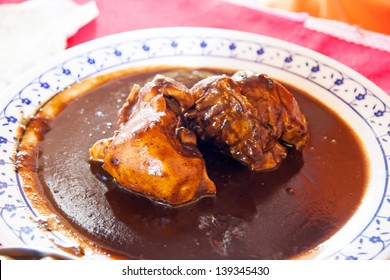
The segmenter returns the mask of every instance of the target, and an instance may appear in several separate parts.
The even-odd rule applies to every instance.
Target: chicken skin
[[[142,87],[135,85],[129,95],[127,101],[119,112],[118,129],[113,138],[99,140],[90,149],[91,160],[104,162],[102,167],[122,186],[138,194],[148,197],[156,202],[172,206],[179,206],[216,193],[216,187],[207,174],[204,160],[197,147],[197,140],[195,134],[183,125],[181,114],[194,104],[192,96],[188,94],[188,89],[183,85],[171,79],[158,74],[152,81],[147,83]]]
[[[272,170],[278,167],[287,154],[287,150],[284,145],[293,146],[301,151],[305,145],[308,137],[306,120],[300,110],[294,97],[280,84],[264,75],[249,72],[239,71],[231,77],[224,75],[210,77],[200,81],[189,90],[195,101],[195,105],[184,114],[188,127],[195,132],[200,140],[210,142],[253,170],[258,171]]]
[[[305,116],[301,112],[298,103],[294,97],[283,85],[264,74],[258,74],[248,71],[238,71],[231,78],[238,84],[241,89],[241,94],[245,96],[250,103],[257,109],[257,115],[260,121],[272,129],[271,138],[278,139],[287,145],[292,146],[299,150],[303,149],[307,143],[308,139],[308,129]]]

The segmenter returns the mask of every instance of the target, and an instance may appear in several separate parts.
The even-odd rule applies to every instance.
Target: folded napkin
[[[98,16],[98,10],[94,1],[89,2],[83,5],[79,5],[70,0],[35,0],[24,2],[20,4],[0,4],[0,92],[28,69],[47,58],[65,49],[67,42],[67,38],[73,35],[83,26]]]

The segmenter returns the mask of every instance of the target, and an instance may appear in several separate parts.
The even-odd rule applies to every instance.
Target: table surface
[[[68,39],[68,48],[90,40],[104,36],[132,30],[159,27],[191,26],[224,28],[245,31],[277,38],[303,46],[328,56],[352,68],[373,82],[390,95],[390,81],[387,77],[390,73],[390,45],[386,46],[388,51],[379,50],[374,47],[369,47],[349,42],[334,35],[330,35],[307,28],[305,23],[308,17],[304,14],[288,12],[278,12],[274,10],[262,8],[254,9],[219,0],[165,0],[161,2],[153,0],[95,0],[100,13],[97,18],[82,28],[72,37]],[[358,41],[367,39],[365,33],[358,30]],[[0,3],[20,3],[24,0],[0,0]],[[390,43],[390,36],[377,33],[382,36]],[[74,0],[81,5],[89,0]],[[352,27],[352,32],[357,33]]]
[[[275,13],[271,10],[263,9],[257,10],[218,0],[166,0],[159,2],[152,0],[135,1],[121,0],[95,0],[100,12],[96,20],[85,26],[74,36],[68,40],[68,48],[89,40],[116,33],[145,28],[177,26],[190,26],[213,27],[246,31],[273,37],[291,42],[311,49],[333,58],[357,71],[372,81],[390,95],[390,81],[387,77],[390,73],[390,52],[383,51],[353,43],[348,42],[339,38],[309,29],[305,27],[305,15],[293,13]],[[78,0],[77,2],[82,3],[87,1]]]

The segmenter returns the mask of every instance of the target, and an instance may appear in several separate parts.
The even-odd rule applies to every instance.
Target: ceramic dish
[[[69,254],[64,253],[54,249],[44,249],[29,247],[0,247],[0,258],[12,260],[71,260],[76,258]]]
[[[336,111],[356,132],[360,137],[368,156],[369,170],[369,182],[366,193],[360,207],[352,218],[331,238],[319,246],[315,253],[307,257],[318,259],[384,259],[390,255],[390,203],[389,176],[390,150],[390,97],[372,83],[349,68],[323,55],[293,44],[267,37],[237,31],[202,28],[163,28],[134,31],[111,36],[92,41],[68,50],[39,65],[1,94],[0,109],[0,240],[1,246],[27,246],[53,249],[72,246],[72,242],[60,233],[53,229],[44,230],[38,226],[39,215],[25,195],[21,186],[20,179],[14,169],[15,135],[21,118],[32,113],[49,98],[71,85],[85,78],[124,68],[158,65],[168,65],[194,67],[211,67],[260,71],[289,84],[296,85]],[[99,256],[89,256],[87,251],[86,258]]]

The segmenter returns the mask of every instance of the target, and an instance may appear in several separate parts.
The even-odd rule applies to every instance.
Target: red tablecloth
[[[181,26],[191,26],[214,27],[246,31],[279,38],[312,49],[335,59],[357,71],[375,83],[390,95],[390,52],[348,42],[339,38],[306,28],[304,17],[300,20],[300,15],[291,13],[290,16],[276,14],[267,9],[255,10],[219,0],[166,0],[162,1],[148,0],[95,0],[100,11],[98,18],[84,27],[74,36],[68,40],[68,48],[89,40],[103,36],[131,30],[156,27]],[[88,0],[75,0],[79,3],[84,3]],[[17,0],[1,2],[22,2]]]

